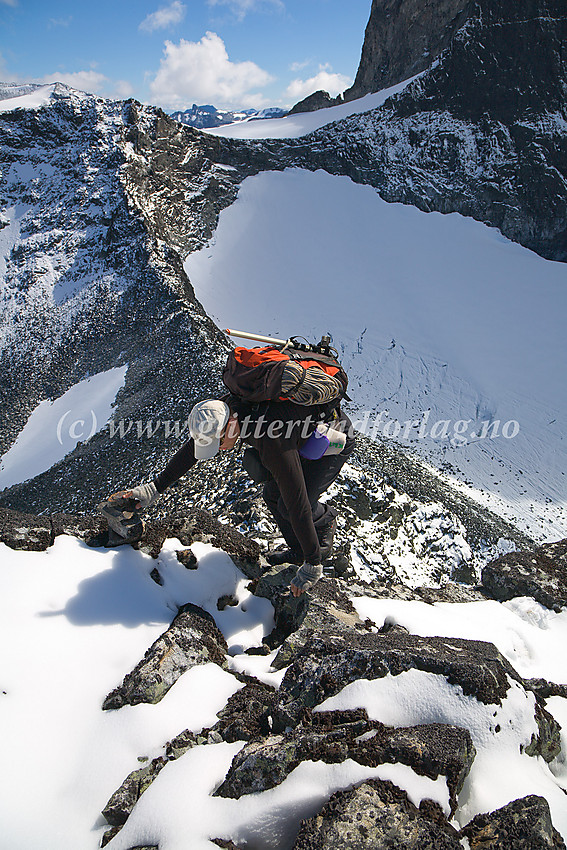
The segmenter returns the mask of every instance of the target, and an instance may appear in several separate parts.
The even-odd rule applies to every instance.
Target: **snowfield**
[[[341,120],[354,114],[359,114],[379,107],[390,97],[400,92],[416,79],[423,74],[419,74],[394,86],[346,103],[313,112],[301,113],[281,118],[256,120],[252,119],[218,127],[202,130],[209,134],[230,138],[247,139],[282,138],[295,138],[305,135],[331,123]]]
[[[567,307],[567,266],[544,259],[502,236],[497,230],[457,214],[424,213],[411,206],[385,203],[373,189],[327,173],[289,169],[281,173],[267,172],[244,180],[236,203],[221,213],[218,229],[209,245],[187,257],[184,267],[202,304],[221,329],[228,327],[286,338],[294,334],[315,341],[329,331],[347,371],[359,429],[372,436],[394,438],[417,451],[472,496],[542,541],[567,535],[567,456],[564,425],[567,412],[567,389],[564,377],[565,349],[564,317]]]
[[[110,417],[117,393],[123,387],[128,366],[124,365],[92,376],[76,384],[60,397],[52,401],[44,400],[33,410],[26,424],[9,450],[0,459],[0,490],[30,479],[47,470],[74,449],[78,442],[87,440],[104,427]]]

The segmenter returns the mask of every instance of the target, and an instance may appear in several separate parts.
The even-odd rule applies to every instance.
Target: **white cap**
[[[194,440],[195,459],[202,460],[211,458],[219,452],[221,434],[228,421],[230,414],[229,406],[223,401],[211,399],[199,403],[194,406],[189,416],[189,431]]]

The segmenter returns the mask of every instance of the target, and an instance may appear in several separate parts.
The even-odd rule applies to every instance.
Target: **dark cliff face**
[[[457,212],[499,228],[504,235],[550,259],[567,261],[567,12],[563,0],[524,0],[510,5],[504,0],[478,0],[468,20],[455,35],[450,45],[428,71],[379,108],[338,121],[300,139],[248,143],[245,153],[236,143],[223,149],[228,161],[259,170],[294,165],[315,170],[319,168],[375,187],[386,201],[412,204],[425,211]]]
[[[470,0],[383,0],[373,0],[370,15],[365,34],[360,63],[353,86],[344,93],[344,99],[350,101],[396,84],[428,68],[435,59],[449,46],[454,35],[472,13],[475,4]]]

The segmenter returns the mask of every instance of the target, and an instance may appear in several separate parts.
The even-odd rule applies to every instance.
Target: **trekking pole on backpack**
[[[245,332],[230,329],[226,328],[224,332],[228,335],[243,339],[248,339],[266,343],[276,345],[289,345],[293,343],[292,337],[287,340],[282,340],[266,336]]]
[[[321,341],[316,345],[308,343],[301,343],[294,337],[284,340],[274,338],[262,335],[234,330],[226,328],[225,333],[233,337],[253,340],[277,346],[283,346],[282,352],[291,347],[300,351],[313,351],[321,353],[327,353],[333,350],[330,348],[331,336],[322,336]]]

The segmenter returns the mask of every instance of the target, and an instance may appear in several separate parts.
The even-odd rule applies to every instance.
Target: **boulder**
[[[454,726],[435,724],[404,728],[387,727],[380,723],[370,721],[363,710],[351,712],[328,712],[312,714],[312,726],[303,725],[287,732],[247,744],[234,758],[225,780],[215,793],[219,796],[237,798],[245,794],[264,791],[281,783],[302,761],[322,761],[329,764],[341,763],[349,758],[370,768],[386,763],[401,763],[409,766],[417,773],[435,780],[440,774],[446,777],[450,795],[452,812],[457,808],[457,798],[475,757],[475,750],[468,731]]]
[[[376,679],[390,674],[395,675],[411,669],[444,675],[449,683],[460,685],[465,695],[471,695],[485,704],[500,704],[509,689],[509,679],[523,680],[492,643],[457,638],[423,637],[409,634],[403,627],[395,626],[377,633],[362,633],[352,630],[347,638],[330,636],[312,637],[289,666],[279,689],[278,715],[282,724],[296,726],[304,712],[332,696],[357,679]]]
[[[514,801],[490,814],[479,814],[461,831],[461,835],[468,839],[471,850],[533,850],[564,850],[566,845],[558,832],[553,826],[548,803],[543,797],[531,795]]]
[[[521,596],[529,596],[549,609],[559,612],[563,606],[567,606],[567,538],[554,543],[545,544],[533,551],[523,551],[508,553],[490,562],[482,571],[482,584],[486,592],[495,599],[504,601]]]
[[[120,708],[125,705],[135,705],[141,703],[149,703],[154,704],[160,701],[167,692],[185,671],[194,666],[213,662],[226,669],[226,658],[227,646],[224,637],[209,614],[194,604],[187,604],[182,607],[170,626],[152,645],[132,672],[126,675],[121,685],[112,691],[106,698],[103,704],[103,710]]]
[[[248,681],[244,686],[229,698],[224,708],[216,714],[220,720],[213,726],[211,731],[218,733],[224,741],[231,743],[238,741],[249,741],[256,740],[270,733],[272,718],[277,698],[275,689],[258,681]]]
[[[399,850],[463,850],[457,832],[449,824],[440,809],[431,801],[423,801],[419,809],[410,801],[406,793],[390,782],[378,780],[369,780],[352,789],[335,793],[317,815],[302,822],[293,850],[335,850],[340,847],[356,850],[377,850],[381,848],[395,848]]]

